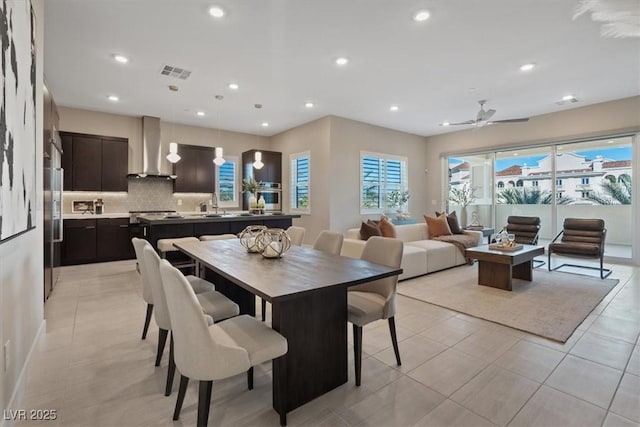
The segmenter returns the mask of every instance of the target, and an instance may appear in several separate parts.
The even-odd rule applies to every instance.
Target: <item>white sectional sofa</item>
[[[397,237],[405,243],[401,265],[403,272],[399,277],[399,281],[459,265],[465,264],[466,260],[458,248],[453,244],[429,239],[428,227],[426,223],[417,223],[419,224],[399,225],[395,226]],[[360,239],[360,228],[348,229],[344,240],[341,255],[354,258],[360,258],[366,242]],[[483,240],[482,233],[478,231],[464,231],[465,234],[477,236],[477,245],[481,245]]]

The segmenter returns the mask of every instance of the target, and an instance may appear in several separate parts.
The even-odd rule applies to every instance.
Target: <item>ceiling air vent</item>
[[[167,76],[177,78],[182,80],[186,80],[191,74],[191,71],[186,70],[182,68],[166,65],[164,65],[161,71],[161,74]]]

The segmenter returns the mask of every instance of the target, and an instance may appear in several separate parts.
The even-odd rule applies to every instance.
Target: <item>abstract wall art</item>
[[[0,0],[0,62],[1,66],[0,87],[0,243],[35,228],[36,189],[36,33],[35,17],[30,0]]]

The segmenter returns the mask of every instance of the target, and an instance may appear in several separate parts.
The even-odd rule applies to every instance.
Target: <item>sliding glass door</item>
[[[556,166],[556,196],[571,200],[570,204],[558,204],[556,213],[558,227],[561,231],[564,218],[598,218],[604,220],[607,231],[605,255],[618,258],[631,258],[633,237],[632,228],[632,170],[633,148],[631,137],[615,138],[561,145],[557,145]]]
[[[633,248],[639,233],[633,200],[633,170],[640,157],[634,150],[636,136],[628,135],[593,140],[465,155],[456,155],[447,158],[448,172],[447,186],[449,209],[457,211],[458,216],[471,222],[472,213],[483,225],[494,228],[497,233],[506,224],[509,215],[540,217],[541,223],[539,244],[546,246],[562,229],[565,218],[599,218],[604,220],[607,230],[605,256],[611,259],[638,261],[638,254],[634,257]],[[468,201],[467,209],[462,209]]]
[[[529,149],[522,149],[497,152],[494,181],[496,198],[496,233],[507,224],[507,218],[512,215],[516,216],[539,217],[541,221],[539,239],[548,240],[555,234],[552,219],[553,189],[553,170],[552,147],[539,147]]]
[[[450,157],[448,161],[449,173],[448,172],[449,211],[456,211],[461,226],[472,225],[482,225],[486,227],[493,227],[492,204],[493,204],[492,175],[493,154],[488,152],[483,154],[457,157]]]

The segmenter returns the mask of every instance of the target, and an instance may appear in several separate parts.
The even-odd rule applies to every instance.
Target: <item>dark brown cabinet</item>
[[[102,147],[101,187],[101,191],[128,191],[128,181],[127,177],[128,169],[128,141],[108,140],[102,139]]]
[[[62,252],[62,265],[69,265],[130,259],[135,257],[130,240],[129,223],[129,218],[106,218],[102,219],[73,219],[64,221],[64,236]]]
[[[282,179],[282,153],[278,152],[258,150],[250,150],[242,153],[243,173],[243,180],[252,177],[257,181],[276,183],[281,183]],[[264,165],[261,169],[254,169],[253,164],[256,151],[260,151],[262,154],[262,161]]]
[[[95,219],[80,219],[76,220],[70,220],[64,221],[64,238],[62,246],[62,265],[73,265],[91,262],[95,262],[97,251],[97,224]]]
[[[62,165],[65,170],[64,189],[68,191],[128,191],[127,174],[128,170],[128,140],[123,138],[108,137],[62,132],[61,136],[63,145]]]
[[[101,184],[102,164],[101,160],[102,142],[99,138],[87,137],[79,137],[73,137],[72,150],[72,168],[73,172],[72,185],[73,191],[101,191]]]
[[[96,252],[98,261],[106,261],[128,259],[131,252],[130,245],[132,247],[129,236],[129,218],[119,218],[115,219],[97,219],[97,247]]]
[[[199,193],[213,193],[215,190],[215,170],[213,162],[215,155],[214,149],[210,147],[195,146],[187,145],[179,145],[179,153],[182,159],[174,165],[174,173],[177,177],[174,181],[174,192]]]
[[[63,151],[61,164],[64,171],[63,182],[63,189],[69,190],[73,188],[73,161],[72,140],[72,136],[68,134],[61,134],[62,146]]]

